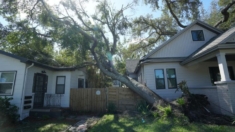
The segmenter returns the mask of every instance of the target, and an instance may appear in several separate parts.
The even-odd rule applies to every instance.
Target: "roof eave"
[[[205,56],[206,55],[214,51],[221,49],[228,49],[235,48],[235,44],[220,44],[222,45],[218,45],[209,49],[206,51],[192,58],[187,60],[187,59],[183,61],[179,64],[184,65],[185,65],[193,61]]]

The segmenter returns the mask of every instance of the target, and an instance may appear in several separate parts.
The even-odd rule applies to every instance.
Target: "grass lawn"
[[[136,132],[134,131],[141,132],[235,132],[235,126],[226,126],[212,125],[197,123],[184,123],[184,119],[174,118],[161,119],[145,118],[143,123],[143,121],[141,117],[120,116],[111,114],[108,114],[103,116],[99,122],[88,131],[91,132]]]
[[[0,132],[58,132],[66,130],[69,126],[74,124],[77,121],[62,119],[50,119],[42,120],[44,119],[39,120],[35,119],[29,119],[20,123],[13,125],[6,126],[2,128],[0,128]]]

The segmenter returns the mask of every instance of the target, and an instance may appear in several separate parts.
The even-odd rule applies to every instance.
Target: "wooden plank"
[[[70,94],[70,106],[71,110],[78,111],[85,111],[90,112],[88,111],[95,112],[102,112],[106,111],[106,108],[107,104],[112,103],[114,103],[118,110],[123,110],[136,108],[136,105],[140,102],[141,98],[141,97],[132,91],[128,88],[106,88],[108,89],[102,88],[92,88],[80,89],[76,88],[78,89],[71,89]],[[96,95],[96,91],[99,90],[101,94],[100,95]]]

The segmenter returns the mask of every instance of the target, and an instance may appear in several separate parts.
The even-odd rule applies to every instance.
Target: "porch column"
[[[217,59],[220,72],[221,77],[221,81],[231,81],[230,77],[229,76],[228,68],[225,56],[225,53],[218,53],[217,55]]]

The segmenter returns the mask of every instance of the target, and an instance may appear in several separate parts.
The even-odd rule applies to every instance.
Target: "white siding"
[[[42,68],[35,66],[34,66],[28,70],[27,81],[26,86],[25,95],[32,95],[33,83],[34,74],[37,73],[41,73],[41,71],[46,71],[46,73],[45,73],[48,77],[47,94],[55,94],[56,86],[56,82],[57,76],[65,76],[66,80],[65,81],[65,93],[61,95],[61,107],[69,107],[70,92],[70,88],[76,88],[78,84],[78,77],[84,78],[84,79],[86,78],[85,74],[81,71],[75,70],[77,71],[53,71]],[[46,103],[44,100],[44,105],[46,105]],[[29,112],[27,111],[26,111],[24,112]]]
[[[46,70],[46,69],[34,66],[30,68],[29,67],[28,72],[26,84],[25,95],[32,95],[34,76],[35,73],[41,73],[41,71],[46,71],[46,73],[45,73],[48,77],[47,93],[52,93],[52,87],[53,77],[52,79],[53,72],[49,70]]]
[[[189,29],[173,40],[169,43],[163,47],[158,51],[149,57],[149,58],[164,57],[186,57],[193,53],[195,51],[199,48],[209,40],[216,35],[216,34],[198,25],[195,25]],[[205,41],[193,41],[192,39],[191,30],[203,30]]]
[[[155,69],[164,69],[165,76],[166,74],[166,68],[175,68],[176,71],[177,83],[182,82],[180,81],[185,80],[187,83],[188,87],[194,88],[205,87],[211,87],[212,85],[211,81],[210,80],[209,67],[216,66],[218,66],[217,62],[203,62],[201,63],[190,67],[186,67],[182,66],[178,63],[159,63],[149,64],[145,64],[144,69],[144,75],[147,86],[148,87],[152,90],[158,94],[162,97],[166,99],[171,100],[181,96],[181,92],[176,92],[175,94],[175,89],[168,89],[168,83],[167,85],[166,75],[165,77],[165,81],[166,89],[156,89],[154,70]],[[235,63],[229,62],[228,61],[228,66],[233,66],[234,71],[235,69]]]
[[[51,86],[52,88],[52,76],[53,72],[49,70],[46,70],[46,69],[34,66],[28,69],[28,70],[26,82],[25,92],[25,96],[32,96],[33,94],[33,88],[34,74],[37,73],[41,73],[42,71],[46,71],[46,73],[45,73],[48,77],[47,93],[51,93],[52,91]],[[30,109],[26,110],[23,110],[23,118],[27,118],[25,117],[29,116]],[[32,101],[32,108],[33,106],[33,99]],[[27,67],[29,66],[28,64]],[[44,103],[45,105],[45,102]]]
[[[56,83],[56,77],[59,76],[64,76],[66,77],[65,86],[65,92],[66,93],[62,94],[61,101],[61,107],[69,107],[69,101],[70,97],[69,99],[70,93],[70,87],[71,89],[70,85],[71,77],[71,72],[69,71],[58,71],[53,73],[52,86],[51,88],[52,90],[51,94],[54,94],[55,93]]]
[[[0,71],[15,71],[17,72],[16,75],[15,83],[14,87],[13,96],[6,96],[9,97],[13,97],[13,100],[10,102],[13,104],[20,108],[21,104],[23,84],[24,80],[25,68],[26,67],[25,63],[22,63],[18,60],[4,55],[0,54]],[[21,114],[20,116],[22,116]]]
[[[69,88],[78,88],[78,78],[83,78],[85,81],[86,77],[83,71],[75,70],[77,71],[72,71],[71,74],[71,87]]]
[[[77,79],[71,78],[72,74],[71,73],[75,72],[74,76],[75,74],[80,72],[78,71],[53,71],[38,67],[34,66],[35,67],[30,68],[28,72],[26,88],[25,95],[32,95],[33,82],[34,74],[35,73],[41,73],[41,71],[46,71],[46,74],[48,77],[47,94],[55,94],[56,84],[56,80],[57,76],[65,76],[66,80],[65,81],[65,93],[61,95],[61,107],[69,107],[69,103],[70,89],[72,84],[74,86],[76,84],[77,84]],[[44,105],[46,105],[46,103],[44,100]],[[74,81],[76,80],[76,82]]]

